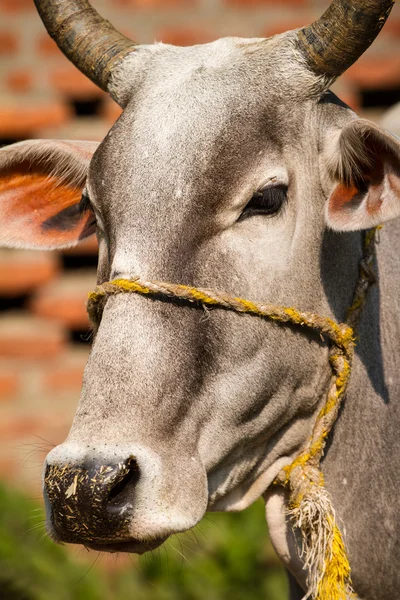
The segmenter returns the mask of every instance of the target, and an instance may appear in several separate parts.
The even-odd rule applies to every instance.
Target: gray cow
[[[358,278],[362,230],[386,221],[377,252],[379,280],[364,309],[350,389],[323,463],[323,472],[348,546],[355,591],[363,600],[395,600],[400,588],[399,455],[400,222],[390,220],[400,215],[400,141],[371,123],[360,119],[327,88],[360,56],[376,36],[392,8],[392,0],[334,0],[323,17],[310,26],[266,39],[223,39],[207,45],[183,48],[166,45],[137,46],[114,30],[83,0],[34,0],[47,28],[68,57],[123,107],[125,111],[100,145],[85,142],[27,141],[0,150],[0,240],[5,246],[49,249],[70,246],[97,231],[100,248],[98,280],[140,277],[204,287],[322,314],[343,322]],[[58,469],[57,494],[46,492],[48,533],[58,541],[81,543],[99,550],[141,553],[158,546],[169,536],[195,526],[207,511],[239,511],[264,494],[268,524],[275,549],[293,577],[292,599],[301,597],[307,581],[286,514],[286,491],[271,484],[284,466],[290,464],[305,444],[325,397],[330,374],[326,344],[304,331],[217,309],[210,312],[122,294],[107,300],[86,369],[80,403],[68,439],[47,456],[47,468]],[[77,497],[78,508],[69,520],[65,517],[71,495]],[[92,493],[90,474],[96,472],[98,492]]]

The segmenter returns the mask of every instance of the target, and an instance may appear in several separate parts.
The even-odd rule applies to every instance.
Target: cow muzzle
[[[163,486],[167,474],[160,469],[162,461],[153,460],[153,472],[148,472],[149,462],[130,453],[124,457],[106,454],[80,452],[75,457],[61,445],[55,448],[47,457],[44,470],[44,494],[46,506],[48,533],[55,541],[80,544],[99,551],[143,553],[154,549],[163,543],[170,535],[193,527],[202,517],[206,508],[206,499],[195,515],[179,511],[179,507],[168,501]],[[144,502],[143,498],[150,497],[150,502]],[[170,481],[167,488],[171,488]]]
[[[135,487],[140,475],[138,466],[133,456],[113,464],[89,460],[81,466],[66,464],[47,464],[44,478],[45,492],[51,513],[51,522],[55,537],[64,542],[80,543],[105,549],[118,549],[122,546],[133,546],[133,552],[139,545],[129,537],[129,528],[132,517]]]

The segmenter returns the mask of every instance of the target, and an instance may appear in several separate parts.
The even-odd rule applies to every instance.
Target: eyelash
[[[272,216],[278,213],[287,201],[287,197],[288,187],[285,185],[278,185],[265,188],[255,193],[250,201],[245,208],[239,220],[243,220],[256,215],[263,215]]]
[[[252,198],[243,211],[238,221],[240,221],[256,215],[263,215],[272,216],[278,213],[287,200],[287,195],[288,187],[284,185],[275,186],[266,188],[255,193]],[[79,208],[81,213],[91,209],[91,205],[90,200],[87,194],[82,194]]]

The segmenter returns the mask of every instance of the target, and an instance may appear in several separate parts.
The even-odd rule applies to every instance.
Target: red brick
[[[332,86],[332,90],[340,99],[351,107],[355,111],[359,111],[361,107],[361,97],[357,86],[353,86],[349,81],[345,81],[344,78],[339,78]]]
[[[18,45],[18,40],[16,35],[9,32],[2,30],[4,31],[0,31],[0,55],[10,55],[15,53],[18,49],[19,43]]]
[[[56,43],[53,40],[46,32],[38,39],[36,47],[40,55],[45,56],[59,56],[62,54]]]
[[[19,389],[19,378],[17,373],[15,370],[11,371],[4,369],[0,369],[0,402],[8,401],[12,399],[16,396]]]
[[[0,357],[13,358],[41,359],[55,356],[64,350],[66,339],[66,335],[63,328],[57,324],[49,323],[43,320],[16,313],[8,313],[0,317]]]
[[[7,138],[28,137],[33,134],[39,129],[48,126],[58,126],[67,122],[70,117],[70,111],[64,103],[55,101],[47,103],[26,103],[19,105],[16,102],[11,105],[0,105],[0,137]]]
[[[224,0],[224,4],[231,7],[235,7],[242,8],[248,10],[249,8],[270,7],[276,7],[277,5],[276,0]],[[282,7],[289,6],[304,6],[308,4],[308,0],[282,0],[278,5]]]
[[[273,25],[267,26],[264,32],[265,37],[272,37],[272,36],[303,27],[313,21],[313,19],[310,15],[309,17],[304,16],[304,17],[295,18],[288,20],[281,20]]]
[[[62,443],[67,436],[70,429],[72,420],[75,413],[76,403],[77,398],[74,393],[73,408],[71,416],[66,417],[66,413],[63,409],[63,399],[59,403],[61,413],[57,412],[47,416],[47,418],[43,420],[40,430],[38,434],[42,439],[48,441],[43,447],[42,453],[43,457],[55,446]],[[55,394],[53,402],[57,399],[59,395]]]
[[[157,33],[156,38],[164,43],[179,46],[187,46],[205,43],[213,41],[216,36],[205,32],[201,30],[192,29],[187,27],[182,27],[180,28],[170,28],[161,30]]]
[[[107,121],[111,125],[118,119],[122,112],[121,107],[112,100],[107,100],[103,105],[101,109],[100,116]]]
[[[23,12],[27,11],[31,12],[35,10],[35,6],[33,0],[0,0],[0,11],[3,11],[13,13]]]
[[[384,26],[383,30],[381,35],[387,35],[392,36],[398,39],[400,38],[400,18],[396,18],[390,17]]]
[[[166,9],[177,8],[183,8],[195,6],[198,2],[198,0],[113,0],[112,5],[119,5],[123,7],[152,9],[155,8],[162,8]]]
[[[24,93],[28,92],[32,89],[34,80],[33,76],[31,71],[25,70],[20,70],[11,72],[7,75],[5,81],[7,86],[12,92],[19,93]]]
[[[0,249],[0,295],[4,297],[11,297],[21,295],[30,292],[36,287],[49,281],[56,276],[59,270],[59,260],[55,253],[31,251]]]
[[[347,89],[349,90],[344,90],[337,94],[340,99],[350,107],[353,111],[357,112],[361,110],[361,98],[359,93],[357,90],[353,90]]]
[[[39,289],[30,302],[30,308],[35,315],[57,321],[72,329],[89,329],[89,322],[85,306],[88,294],[95,285],[96,279],[96,274],[93,270],[84,272],[71,275],[68,274],[53,282]]]
[[[345,79],[363,88],[371,89],[379,87],[381,88],[399,85],[400,81],[400,57],[396,56],[388,56],[376,58],[362,58],[348,70],[344,76]]]
[[[17,439],[29,435],[38,433],[41,429],[43,424],[42,419],[35,415],[26,415],[22,416],[17,414],[15,415],[8,415],[8,419],[3,416],[0,424],[0,437],[2,441],[7,440]]]
[[[110,128],[110,124],[107,124],[105,120],[94,117],[74,117],[65,124],[59,127],[46,127],[39,129],[36,133],[36,137],[43,139],[61,139],[74,140],[101,141],[107,134]]]
[[[55,394],[61,391],[79,393],[82,385],[83,372],[88,358],[88,349],[68,353],[61,355],[57,361],[46,365],[42,378],[43,391],[46,393]]]
[[[97,97],[105,94],[99,88],[77,69],[71,65],[66,67],[59,67],[53,70],[49,75],[49,83],[57,91],[65,96],[76,99],[83,99]]]
[[[46,376],[44,383],[46,390],[53,392],[59,391],[60,389],[64,391],[67,390],[77,391],[81,389],[83,374],[83,369],[76,368],[70,367],[72,368],[66,368],[52,369]]]

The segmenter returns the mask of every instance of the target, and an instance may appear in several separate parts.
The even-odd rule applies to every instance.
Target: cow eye
[[[287,199],[287,193],[288,189],[286,185],[279,185],[275,186],[269,186],[255,193],[250,201],[245,208],[239,220],[242,220],[255,215],[266,215],[271,216],[277,214],[285,203]]]

